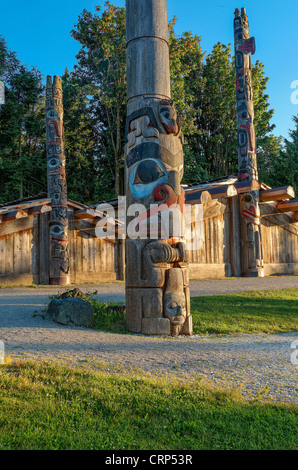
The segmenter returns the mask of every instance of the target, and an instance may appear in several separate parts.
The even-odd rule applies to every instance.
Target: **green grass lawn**
[[[281,290],[255,291],[221,295],[193,297],[191,300],[191,312],[193,319],[193,328],[195,334],[224,334],[249,333],[269,333],[298,331],[298,289],[285,289]],[[94,321],[94,326],[96,329],[121,333],[125,333],[125,312],[109,311],[109,304],[104,304],[94,301],[93,305],[95,310]]]
[[[89,449],[122,450],[210,450],[232,449],[237,450],[255,449],[270,450],[298,450],[297,431],[298,418],[297,407],[289,405],[276,405],[254,401],[245,402],[234,393],[211,388],[199,380],[190,383],[176,379],[166,379],[137,375],[123,375],[66,368],[50,363],[19,362],[0,367],[0,449],[19,450]]]
[[[256,333],[260,332],[267,333],[298,331],[298,289],[284,289],[282,290],[256,291],[212,296],[204,296],[192,298],[191,305],[191,312],[193,316],[194,333],[199,334],[224,334],[247,333]]]

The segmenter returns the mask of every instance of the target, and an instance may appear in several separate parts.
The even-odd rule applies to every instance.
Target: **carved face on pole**
[[[127,105],[126,146],[125,150],[126,164],[125,180],[127,209],[126,256],[126,319],[128,329],[135,332],[164,335],[179,334],[182,329],[184,334],[192,334],[192,328],[189,304],[188,267],[183,245],[182,214],[184,207],[184,191],[181,185],[183,173],[183,151],[179,120],[174,106],[171,101],[168,35],[168,26],[166,10],[166,0],[126,0],[127,82]],[[174,288],[174,278],[179,281]],[[130,225],[134,229],[130,233]]]
[[[172,103],[165,100],[153,102],[128,118],[128,132],[127,136],[128,146],[128,152],[126,160],[129,178],[128,184],[129,190],[128,199],[130,203],[139,203],[144,205],[147,209],[144,213],[139,215],[139,222],[147,223],[152,216],[173,206],[179,206],[183,212],[184,192],[180,185],[183,174],[183,152],[180,137],[180,127],[176,112]],[[157,210],[149,211],[151,205],[157,205]]]
[[[185,322],[186,316],[186,305],[185,296],[183,292],[174,292],[172,293],[165,294],[164,303],[164,309],[165,315],[170,321],[172,325],[181,325]]]
[[[67,207],[67,192],[64,149],[63,134],[63,117],[62,94],[62,88],[60,80],[56,75],[52,83],[52,77],[47,76],[46,101],[46,124],[47,146],[47,165],[48,187],[48,195],[51,199],[52,203],[52,208],[50,228],[50,284],[69,284],[69,278],[68,232]]]
[[[254,54],[256,49],[255,37],[249,37],[249,27],[246,13],[244,8],[240,11],[236,8],[234,22],[235,54],[236,88],[237,112],[238,146],[238,151],[239,173],[241,180],[248,180],[257,179],[256,145],[255,132],[253,122],[254,116],[252,81],[251,62],[251,58],[249,54]]]

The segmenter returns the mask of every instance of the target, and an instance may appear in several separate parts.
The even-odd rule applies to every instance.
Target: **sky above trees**
[[[250,0],[242,3],[236,0],[168,0],[168,17],[177,16],[176,30],[178,34],[189,30],[202,37],[202,49],[211,52],[213,45],[218,42],[225,44],[233,43],[233,15],[235,8],[246,6],[250,24],[250,33],[257,39],[257,51],[253,59],[264,63],[266,75],[270,78],[267,88],[269,94],[271,107],[275,109],[274,121],[276,125],[275,134],[288,137],[288,130],[292,128],[292,116],[298,113],[298,104],[291,103],[291,83],[298,80],[298,69],[297,52],[295,48],[297,31],[296,24],[298,13],[298,0],[274,0],[268,1]],[[0,25],[0,33],[6,40],[9,48],[17,52],[19,59],[30,66],[35,65],[45,75],[62,75],[66,66],[71,70],[76,61],[75,56],[81,46],[69,35],[84,7],[94,13],[96,5],[104,6],[105,0],[67,0],[53,5],[35,0],[22,1],[14,0],[14,2],[3,2],[1,6]],[[116,0],[111,3],[123,7],[124,0]]]

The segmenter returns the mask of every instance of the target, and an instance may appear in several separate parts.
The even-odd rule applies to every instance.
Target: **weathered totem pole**
[[[235,10],[234,27],[235,53],[236,85],[237,117],[238,149],[238,157],[239,181],[250,181],[252,190],[246,193],[240,195],[241,231],[242,255],[242,272],[243,276],[252,277],[261,277],[264,275],[263,268],[263,261],[261,237],[258,179],[256,148],[256,141],[254,123],[254,112],[252,80],[251,54],[255,53],[256,48],[255,37],[249,37],[249,25],[245,8]]]
[[[69,284],[69,263],[68,240],[67,196],[64,144],[63,117],[62,90],[61,82],[58,76],[54,76],[53,81],[51,76],[47,76],[46,91],[46,129],[47,151],[47,168],[48,196],[51,200],[52,208],[50,226],[50,284],[55,285],[65,285]]]
[[[184,204],[184,191],[180,185],[183,173],[183,146],[180,129],[180,123],[171,99],[170,84],[167,9],[166,0],[126,0],[127,33],[127,114],[125,160],[125,179],[127,210],[126,263],[126,312],[127,326],[129,330],[146,334],[167,335],[192,334],[192,318],[190,314],[189,277],[183,233],[179,230]],[[129,232],[130,223],[135,226],[139,235],[132,237]]]

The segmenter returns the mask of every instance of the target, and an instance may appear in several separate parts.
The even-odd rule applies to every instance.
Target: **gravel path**
[[[298,365],[291,362],[295,350],[292,343],[298,340],[298,332],[269,335],[261,334],[226,336],[200,336],[173,338],[148,337],[141,335],[123,335],[99,332],[81,328],[70,328],[43,320],[41,316],[50,295],[63,291],[62,288],[38,287],[40,288],[22,288],[0,289],[0,340],[4,342],[6,354],[13,357],[39,359],[53,359],[69,365],[88,367],[112,371],[131,372],[136,369],[154,374],[192,376],[204,377],[214,383],[224,387],[237,388],[244,398],[261,397],[277,402],[298,403],[298,386],[297,377]],[[260,289],[269,289],[298,287],[298,276],[276,278],[207,280],[191,281],[191,295],[208,295]],[[82,291],[88,292],[98,291],[97,299],[124,302],[124,283],[108,283],[96,286],[92,285],[79,286]]]

